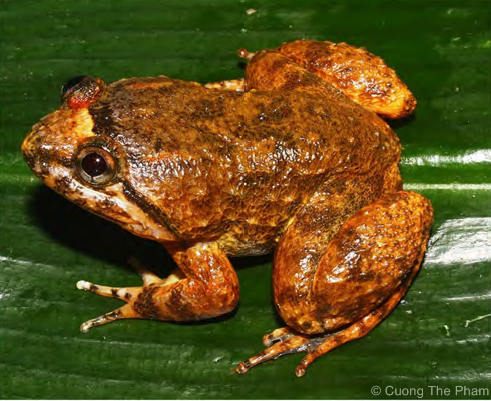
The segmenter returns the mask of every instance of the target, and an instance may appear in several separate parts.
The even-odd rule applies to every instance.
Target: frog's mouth
[[[127,198],[122,183],[118,183],[105,187],[103,190],[95,189],[83,185],[74,178],[68,184],[68,194],[66,189],[63,194],[66,198],[87,210],[117,224],[136,235],[146,238],[163,242],[175,240],[175,236],[164,226],[157,223],[136,204]]]
[[[74,176],[72,170],[62,166],[50,166],[48,174],[39,175],[45,184],[72,202],[93,213],[117,224],[136,235],[146,238],[162,242],[172,241],[176,238],[167,228],[157,223],[151,218],[136,204],[127,198],[124,192],[123,183],[118,183],[102,188],[92,188],[82,184]]]

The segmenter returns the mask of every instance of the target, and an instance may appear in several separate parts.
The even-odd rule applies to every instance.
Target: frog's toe
[[[136,259],[137,258],[132,257],[128,261],[131,266],[136,270],[141,277],[143,282],[144,286],[157,285],[168,285],[178,281],[186,277],[185,276],[180,269],[175,269],[167,278],[163,279],[158,276],[149,270]]]
[[[263,344],[267,347],[269,347],[276,343],[284,341],[289,338],[294,336],[295,334],[293,330],[291,328],[287,327],[282,327],[284,328],[279,328],[270,333],[266,334],[263,338]]]
[[[87,321],[83,323],[80,327],[80,332],[86,333],[92,328],[98,326],[120,319],[132,318],[137,317],[134,312],[133,308],[128,304],[127,304],[119,308],[93,319]]]
[[[78,289],[91,292],[105,297],[116,298],[124,301],[129,302],[141,292],[141,287],[123,288],[118,288],[99,285],[82,280],[79,280],[76,285]],[[114,321],[114,320],[137,317],[131,304],[127,303],[127,304],[117,309],[83,323],[80,327],[81,332],[86,333],[93,327]]]
[[[235,369],[235,373],[241,374],[245,374],[253,367],[266,361],[275,360],[284,355],[306,352],[307,354],[295,370],[295,374],[298,378],[304,375],[308,366],[318,358],[343,343],[352,340],[354,335],[352,332],[360,329],[360,324],[356,324],[349,328],[351,330],[345,330],[332,334],[323,334],[315,336],[298,334],[294,334],[293,330],[287,327],[278,329],[268,335],[264,336],[263,341],[266,346],[271,345],[267,349],[244,362],[239,363]]]
[[[312,339],[302,335],[291,335],[290,337],[276,343],[265,350],[243,362],[239,363],[235,369],[234,372],[238,374],[245,374],[253,367],[259,364],[267,361],[274,360],[284,355],[307,351],[308,349],[308,345],[312,340]],[[282,328],[277,330],[283,330]]]
[[[133,298],[136,295],[141,292],[141,287],[126,288],[122,288],[110,287],[91,283],[83,280],[79,280],[76,285],[77,289],[91,292],[105,297],[116,298],[127,302]]]

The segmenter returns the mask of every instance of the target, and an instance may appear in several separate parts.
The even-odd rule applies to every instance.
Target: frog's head
[[[115,222],[124,228],[138,235],[160,241],[174,240],[174,236],[168,229],[165,223],[152,210],[152,206],[138,201],[139,194],[128,191],[125,175],[127,170],[123,148],[107,135],[100,135],[94,132],[94,122],[89,109],[97,104],[109,89],[101,80],[89,77],[75,77],[63,86],[62,93],[63,104],[58,110],[48,115],[35,125],[22,143],[22,152],[29,167],[45,184],[71,201],[98,215]]]

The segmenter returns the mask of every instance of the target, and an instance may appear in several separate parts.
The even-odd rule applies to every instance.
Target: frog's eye
[[[77,158],[76,166],[77,172],[83,180],[92,185],[105,185],[112,181],[116,173],[116,163],[112,155],[104,149],[97,147],[89,147],[82,149]]]

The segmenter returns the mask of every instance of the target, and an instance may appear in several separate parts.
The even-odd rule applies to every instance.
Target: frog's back
[[[129,163],[128,185],[156,206],[167,218],[168,224],[177,234],[186,239],[217,240],[229,254],[261,254],[271,249],[290,220],[323,183],[362,174],[381,174],[399,159],[399,141],[384,121],[341,96],[337,102],[330,102],[315,95],[299,92],[248,92],[244,94],[234,92],[206,89],[197,84],[171,80],[163,77],[147,82],[127,80],[117,84],[125,87],[113,91],[111,104],[120,104],[111,112],[111,118],[119,122],[124,131],[106,132],[125,144]],[[101,116],[103,107],[93,113],[99,117],[99,129],[103,129],[108,119]]]

